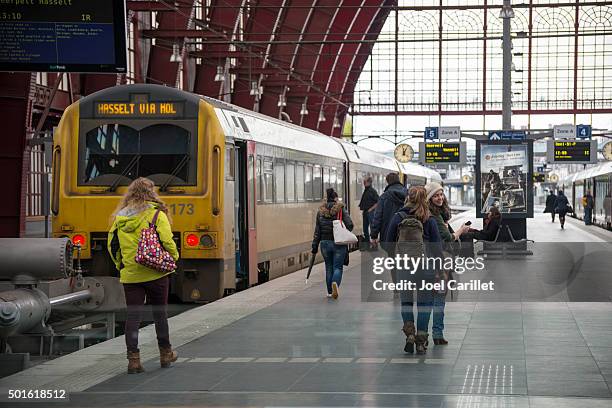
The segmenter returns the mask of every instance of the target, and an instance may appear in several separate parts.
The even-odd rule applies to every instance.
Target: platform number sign
[[[590,139],[592,135],[592,129],[591,125],[577,125],[576,128],[576,137],[582,139]]]
[[[438,127],[426,127],[424,137],[425,140],[437,140],[438,138]]]

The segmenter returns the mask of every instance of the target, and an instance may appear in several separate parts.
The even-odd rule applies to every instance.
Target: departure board
[[[123,0],[0,0],[0,67],[0,71],[78,72],[99,72],[126,73],[126,59],[125,4]]]
[[[547,154],[549,162],[556,163],[595,163],[597,160],[597,148],[596,141],[592,140],[586,140],[567,139],[563,140],[553,140],[549,141]]]
[[[426,164],[459,164],[465,162],[465,142],[426,142],[424,143],[420,143],[420,150],[419,154],[421,163]]]

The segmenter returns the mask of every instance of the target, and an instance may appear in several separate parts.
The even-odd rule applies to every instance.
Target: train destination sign
[[[127,65],[125,5],[124,0],[93,1],[89,0],[0,0],[0,71],[76,72],[95,72],[126,73]]]
[[[597,162],[597,145],[595,140],[584,140],[569,139],[565,140],[548,140],[547,158],[550,163],[580,163],[585,164]]]
[[[94,115],[98,118],[118,117],[131,118],[179,118],[183,116],[183,102],[96,102],[94,106]]]
[[[420,142],[419,151],[420,162],[423,164],[461,164],[466,162],[466,153],[465,142]]]

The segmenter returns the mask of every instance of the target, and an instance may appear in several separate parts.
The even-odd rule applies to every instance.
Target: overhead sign
[[[489,131],[488,135],[488,139],[492,141],[507,140],[525,140],[526,136],[526,131],[513,130],[511,131]]]
[[[419,152],[420,162],[423,164],[464,164],[466,161],[466,142],[421,142],[419,145]]]
[[[592,126],[590,125],[577,125],[576,128],[576,137],[582,139],[590,139],[592,135]]]
[[[541,183],[545,182],[545,174],[543,173],[533,173],[533,182],[536,182]]]
[[[437,140],[438,138],[438,127],[427,127],[425,128],[424,139],[427,140]]]
[[[0,6],[0,71],[77,72],[95,72],[126,73],[127,67],[125,1],[121,0],[92,1],[87,0],[2,0]]]
[[[460,131],[460,127],[456,126],[452,126],[454,127],[439,127],[438,134],[439,139],[459,139],[461,134]]]
[[[565,124],[563,125],[555,125],[553,128],[553,137],[556,139],[576,139],[576,127],[571,124]]]
[[[448,126],[446,127],[426,127],[424,135],[425,140],[451,139],[459,139],[461,135],[460,127],[456,126]]]
[[[583,141],[585,140],[567,139],[569,140],[549,140],[547,148],[547,158],[550,163],[571,163],[582,164],[597,163],[597,142],[594,140]]]

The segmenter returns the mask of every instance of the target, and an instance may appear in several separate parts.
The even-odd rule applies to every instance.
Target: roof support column
[[[511,6],[511,0],[504,0],[500,17],[503,18],[503,40],[502,44],[503,50],[503,72],[502,117],[502,127],[505,131],[511,129],[512,103],[512,84],[511,80],[512,62],[511,20],[514,15]]]

